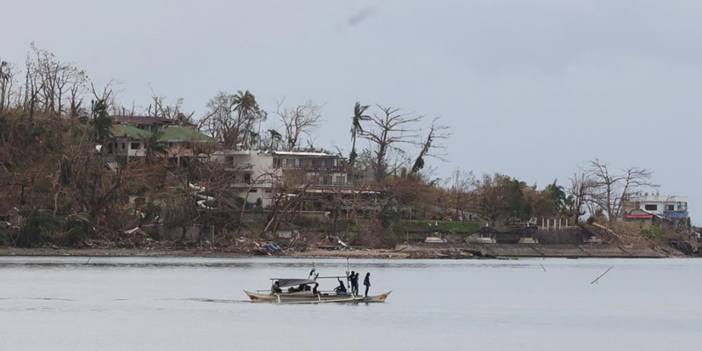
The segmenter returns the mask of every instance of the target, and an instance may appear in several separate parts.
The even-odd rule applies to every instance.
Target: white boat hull
[[[381,303],[385,301],[391,292],[387,292],[379,295],[365,297],[363,296],[339,295],[322,293],[314,294],[309,292],[297,293],[282,293],[278,294],[262,293],[256,293],[244,290],[246,294],[252,302],[282,303],[287,304],[307,304],[330,303]]]

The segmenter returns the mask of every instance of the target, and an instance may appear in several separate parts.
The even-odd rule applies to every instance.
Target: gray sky
[[[322,105],[325,122],[315,142],[323,146],[349,148],[349,122],[354,101],[392,105],[413,113],[441,117],[452,126],[448,163],[436,163],[438,176],[445,176],[453,169],[473,170],[476,174],[502,172],[542,186],[556,178],[562,183],[589,160],[598,157],[616,167],[639,166],[653,169],[662,193],[689,196],[694,223],[702,223],[702,168],[698,110],[702,80],[702,1],[535,0],[529,1],[482,0],[434,1],[397,0],[377,2],[344,0],[171,1],[103,1],[1,0],[5,11],[0,22],[0,56],[20,65],[31,42],[85,68],[98,84],[114,79],[118,82],[118,99],[125,105],[147,106],[151,88],[171,101],[183,96],[186,109],[202,114],[207,100],[220,90],[250,89],[267,110],[281,97],[294,104],[310,99]]]

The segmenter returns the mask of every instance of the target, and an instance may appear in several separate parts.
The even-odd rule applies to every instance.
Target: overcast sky
[[[83,67],[99,85],[116,79],[119,101],[126,105],[146,106],[152,90],[168,99],[185,98],[185,108],[203,114],[207,100],[221,90],[251,89],[265,108],[274,109],[276,100],[284,98],[290,103],[301,103],[308,99],[323,105],[324,124],[315,140],[321,146],[349,148],[349,122],[354,102],[391,105],[419,115],[440,116],[453,127],[447,163],[432,162],[441,178],[457,168],[482,173],[502,172],[541,187],[557,178],[563,184],[574,171],[596,157],[615,167],[637,166],[651,168],[662,193],[689,196],[694,223],[702,223],[702,174],[699,107],[702,78],[702,1],[489,0],[425,1],[408,0],[380,1],[327,0],[185,1],[110,0],[62,1],[4,1],[1,25],[0,57],[21,65],[31,42]]]

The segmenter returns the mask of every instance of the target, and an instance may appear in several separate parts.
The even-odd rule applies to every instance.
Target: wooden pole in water
[[[607,274],[614,266],[610,266],[609,268],[600,275],[594,280],[590,283],[591,285],[597,283],[600,279],[601,278]]]

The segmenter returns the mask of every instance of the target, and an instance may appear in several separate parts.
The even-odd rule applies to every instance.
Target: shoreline
[[[16,257],[20,256],[33,257],[173,257],[196,258],[245,258],[260,257],[283,258],[345,258],[368,259],[506,259],[533,258],[567,258],[571,259],[588,258],[675,258],[690,257],[661,248],[655,249],[648,248],[642,249],[623,248],[614,246],[606,246],[595,248],[584,248],[580,246],[566,246],[554,247],[550,246],[498,245],[488,245],[465,247],[401,247],[393,249],[354,249],[341,251],[335,250],[315,249],[276,255],[260,255],[260,254],[201,249],[192,249],[188,250],[178,249],[169,250],[130,248],[53,248],[49,247],[28,249],[9,247],[0,247],[0,257]]]

